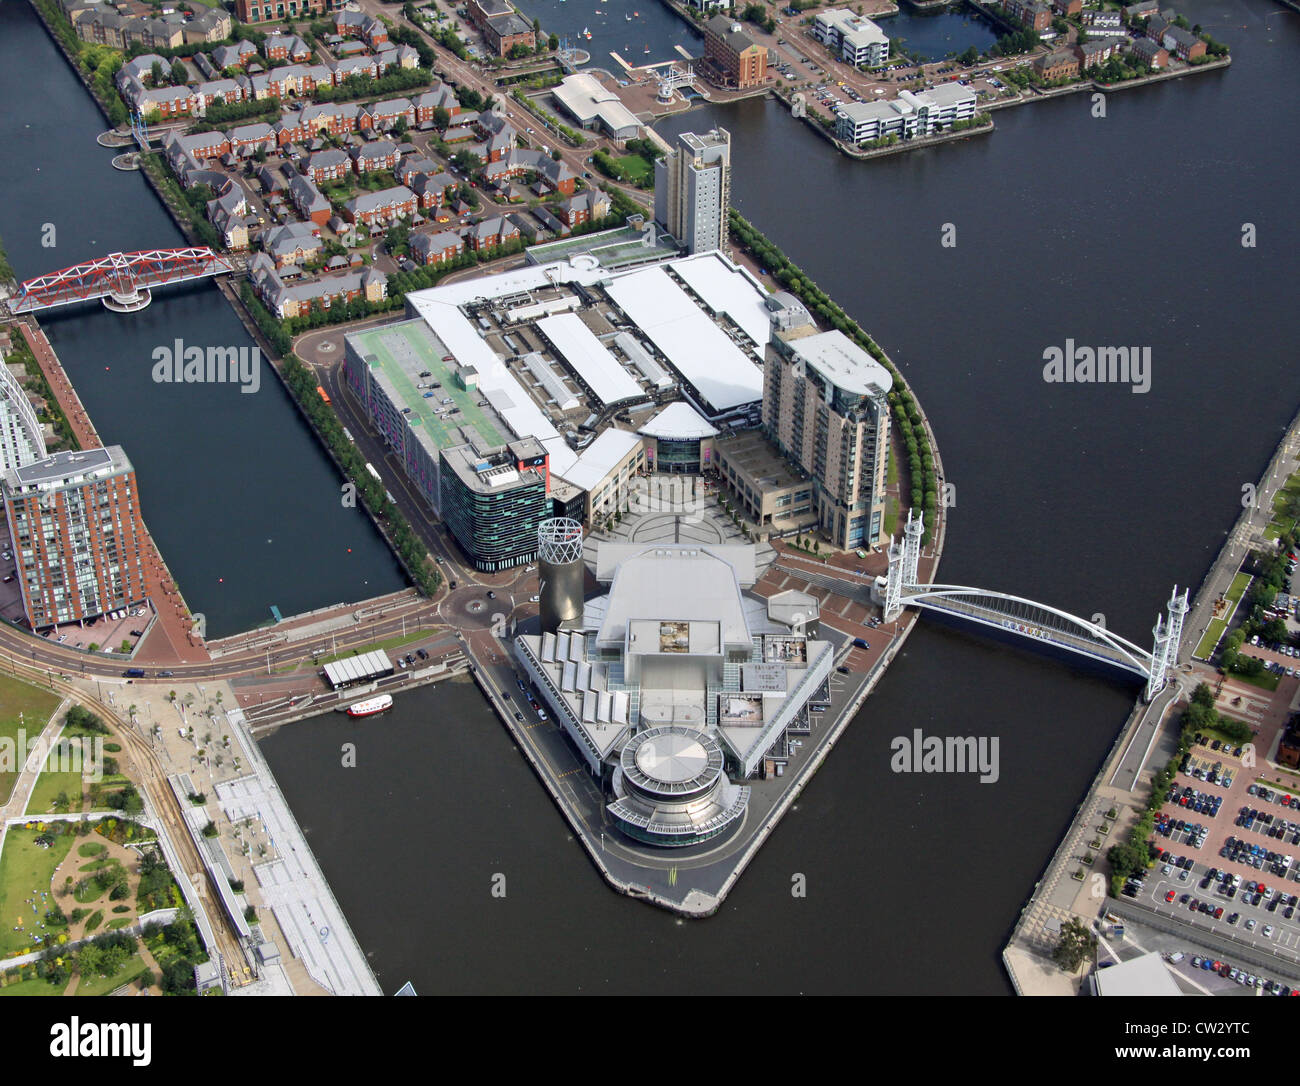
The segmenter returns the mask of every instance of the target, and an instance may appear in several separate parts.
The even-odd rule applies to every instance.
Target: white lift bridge
[[[1136,675],[1146,680],[1145,697],[1149,702],[1165,687],[1171,670],[1177,663],[1184,619],[1189,607],[1187,592],[1175,588],[1163,614],[1158,616],[1153,632],[1153,648],[1148,651],[1106,629],[1104,623],[1087,620],[1042,603],[987,589],[955,585],[918,583],[918,566],[924,529],[922,517],[909,515],[901,543],[890,542],[888,575],[876,579],[872,597],[882,606],[885,621],[894,621],[906,606],[929,610],[1051,646]]]

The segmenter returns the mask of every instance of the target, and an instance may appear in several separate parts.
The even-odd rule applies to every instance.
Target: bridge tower
[[[910,587],[918,584],[918,565],[921,547],[921,542],[924,531],[923,513],[913,517],[910,508],[904,530],[904,536],[902,566],[902,585]]]
[[[884,595],[881,601],[884,622],[893,622],[902,611],[901,593],[902,589],[903,552],[897,541],[891,538],[888,548],[888,566],[886,578],[877,578],[877,586],[884,580]]]
[[[133,109],[131,117],[132,134],[142,152],[149,152],[149,139],[147,127],[144,123],[143,117],[139,110]]]
[[[1145,694],[1146,701],[1150,702],[1167,685],[1169,669],[1177,665],[1185,615],[1189,609],[1188,595],[1185,589],[1180,597],[1176,585],[1167,604],[1167,616],[1159,616],[1153,630],[1154,638],[1151,667]]]

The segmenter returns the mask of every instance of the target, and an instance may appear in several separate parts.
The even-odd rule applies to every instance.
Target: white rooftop
[[[640,123],[635,115],[621,102],[613,91],[603,86],[593,75],[581,73],[564,78],[551,93],[585,125],[598,118],[612,131],[616,133],[628,128],[640,128]]]
[[[1104,996],[1176,996],[1182,993],[1159,954],[1152,952],[1140,957],[1116,964],[1096,973],[1095,980],[1098,994]]]
[[[612,428],[604,431],[578,457],[574,464],[565,469],[561,476],[565,481],[590,492],[601,483],[620,462],[643,442],[638,434]]]
[[[709,438],[716,435],[718,431],[687,403],[680,401],[668,405],[640,428],[639,433],[649,437],[681,440]]]
[[[893,378],[888,370],[851,339],[836,329],[791,341],[790,345],[795,354],[838,388],[849,394],[865,395],[877,393],[886,394],[891,390]]]
[[[762,374],[759,368],[686,293],[668,274],[663,264],[617,277],[605,287],[609,295],[715,411],[721,412],[760,400],[762,396]]]
[[[537,328],[550,340],[558,354],[565,360],[603,405],[609,405],[622,400],[640,398],[645,395],[640,386],[595,336],[578,315],[570,312],[543,318],[537,322]]]
[[[601,646],[624,645],[629,625],[639,620],[719,623],[723,645],[748,644],[752,638],[746,621],[736,569],[726,558],[710,553],[711,548],[679,545],[652,545],[644,547],[640,554],[623,559],[613,577],[597,641]]]
[[[771,319],[764,302],[767,291],[750,273],[723,261],[716,252],[709,252],[674,262],[671,266],[674,272],[717,313],[726,315],[746,333],[760,354],[771,337]]]

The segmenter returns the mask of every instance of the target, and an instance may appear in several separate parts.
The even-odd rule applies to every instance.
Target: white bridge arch
[[[1166,686],[1169,670],[1177,663],[1184,616],[1188,609],[1187,593],[1175,590],[1153,629],[1153,648],[1148,651],[1107,629],[1103,622],[1088,620],[1043,603],[1002,592],[968,586],[918,583],[917,569],[924,522],[909,515],[901,548],[897,542],[890,542],[888,575],[877,579],[873,595],[883,608],[886,622],[894,620],[907,605],[946,614],[1085,657],[1146,679],[1146,699],[1150,701]]]

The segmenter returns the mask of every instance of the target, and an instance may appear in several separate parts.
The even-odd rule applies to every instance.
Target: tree
[[[1145,850],[1133,844],[1125,842],[1121,842],[1111,846],[1107,853],[1107,858],[1114,873],[1126,879],[1134,873],[1145,869],[1147,861],[1147,855]]]
[[[155,88],[162,87],[165,82],[165,72],[161,61],[154,61],[150,70],[151,85]]]
[[[558,34],[552,33],[549,36],[547,43],[548,49],[553,52],[558,50],[559,44]]]
[[[451,119],[451,115],[448,110],[442,107],[436,107],[433,112],[432,119],[434,126],[437,131],[445,131],[449,124]]]
[[[1052,956],[1055,963],[1064,971],[1073,973],[1096,952],[1097,938],[1078,918],[1071,918],[1062,925],[1060,937]]]
[[[408,255],[409,249],[409,227],[404,220],[389,228],[385,234],[385,248],[388,253],[395,257]]]
[[[172,84],[176,86],[182,86],[187,82],[188,74],[185,64],[180,58],[176,58],[173,62],[170,73]]]
[[[1264,625],[1262,632],[1263,639],[1272,642],[1287,642],[1290,637],[1284,619],[1273,619]]]

